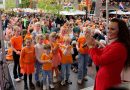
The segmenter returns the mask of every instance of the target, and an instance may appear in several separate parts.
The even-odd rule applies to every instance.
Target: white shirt
[[[41,60],[41,57],[44,51],[43,46],[43,44],[40,44],[38,42],[35,46],[35,52],[36,58],[37,60]]]

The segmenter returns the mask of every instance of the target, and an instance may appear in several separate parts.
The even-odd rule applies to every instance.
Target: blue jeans
[[[88,58],[89,60],[88,54],[80,54],[79,52],[78,57],[78,80],[82,80],[84,77],[85,76],[87,75],[87,68]]]
[[[70,75],[71,64],[62,64],[61,67],[62,72],[61,77],[62,80],[68,80]]]
[[[53,77],[52,76],[52,70],[45,70],[41,71],[43,72],[43,85],[46,85],[47,80],[46,82],[47,76],[48,78],[49,84],[52,84]]]
[[[89,57],[88,62],[88,64],[92,64],[92,60],[90,56],[87,57]]]
[[[39,60],[36,60],[35,66],[36,70],[35,75],[35,80],[38,81],[39,81],[39,74],[43,74],[41,73],[42,71],[42,64],[37,61]]]

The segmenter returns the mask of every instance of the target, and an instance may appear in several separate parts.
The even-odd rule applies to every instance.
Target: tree
[[[21,5],[20,3],[19,7],[24,8],[28,8],[29,7],[31,2],[29,1],[31,0],[22,0]]]
[[[47,13],[59,14],[59,13],[62,9],[62,5],[59,3],[61,1],[59,0],[59,2],[53,0],[39,0],[38,4],[38,8],[41,8],[42,9]]]
[[[16,4],[15,2],[14,4],[15,0],[6,0],[5,7],[6,5],[6,9],[13,8],[17,7],[16,6]]]

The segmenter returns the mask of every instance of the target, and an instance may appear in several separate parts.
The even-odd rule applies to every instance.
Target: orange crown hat
[[[29,36],[25,39],[29,39],[32,40],[32,38],[33,37]]]
[[[32,41],[32,35],[28,33],[27,33],[24,39],[24,40],[31,39]]]

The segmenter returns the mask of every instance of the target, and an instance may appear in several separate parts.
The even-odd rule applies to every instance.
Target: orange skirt
[[[24,64],[22,68],[21,69],[21,73],[24,74],[30,74],[34,73],[35,66],[33,65],[35,64]]]

